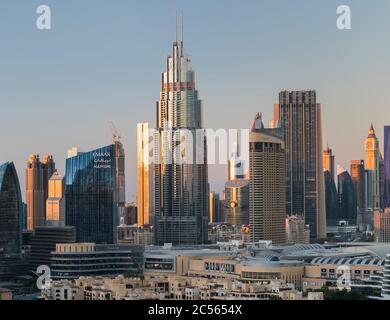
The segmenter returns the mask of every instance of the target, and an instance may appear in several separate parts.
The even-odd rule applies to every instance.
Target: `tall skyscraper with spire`
[[[184,54],[183,35],[182,27],[182,39],[178,40],[176,34],[173,46],[172,55],[168,56],[166,62],[166,70],[162,73],[160,101],[157,102],[157,127],[159,140],[155,158],[155,207],[155,242],[159,245],[170,242],[174,245],[190,245],[207,243],[208,205],[208,181],[206,140],[202,124],[202,104],[195,86],[195,73],[191,67],[191,60]]]
[[[305,217],[305,223],[310,226],[310,234],[313,239],[320,239],[326,237],[326,219],[325,198],[323,164],[322,143],[322,124],[321,105],[317,102],[316,95],[316,91],[282,91],[279,95],[279,103],[276,107],[278,110],[274,113],[280,118],[274,120],[275,124],[277,120],[282,128],[286,151],[286,169],[285,173],[286,187],[286,213],[289,215],[299,215]]]
[[[368,135],[365,141],[365,168],[368,173],[368,182],[367,203],[367,207],[374,210],[380,208],[381,182],[380,171],[383,164],[383,159],[380,150],[379,145],[379,141],[376,135],[375,130],[373,125],[371,124]]]

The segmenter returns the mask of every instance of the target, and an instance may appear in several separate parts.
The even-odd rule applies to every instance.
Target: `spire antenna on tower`
[[[175,37],[174,39],[175,43],[177,43],[178,35],[178,15],[176,10],[175,23],[175,30],[174,35],[175,33]]]
[[[183,44],[184,42],[184,15],[182,11],[181,24],[182,40],[181,40]]]

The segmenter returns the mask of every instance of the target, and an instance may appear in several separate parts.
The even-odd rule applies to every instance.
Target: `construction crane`
[[[113,139],[113,142],[120,142],[122,137],[121,134],[122,133],[118,130],[117,129],[115,125],[112,121],[109,121],[109,123]]]

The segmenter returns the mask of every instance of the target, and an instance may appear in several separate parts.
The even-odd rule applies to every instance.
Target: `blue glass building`
[[[383,203],[385,208],[390,208],[390,126],[385,126],[384,131],[384,194]]]
[[[124,153],[123,148],[120,142],[88,152],[79,153],[67,159],[66,164],[65,190],[66,196],[66,224],[70,226],[75,226],[76,230],[76,237],[78,242],[93,242],[99,244],[112,244],[117,242],[116,230],[124,204],[124,183]]]
[[[23,209],[22,204],[22,199],[18,176],[15,167],[13,163],[6,163],[0,166],[0,260],[10,258],[20,257],[22,237],[22,213]]]

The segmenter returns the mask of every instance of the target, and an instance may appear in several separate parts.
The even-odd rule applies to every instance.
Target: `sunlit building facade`
[[[366,208],[365,189],[365,171],[364,160],[352,160],[351,163],[351,177],[355,188],[357,200],[357,206],[360,212]]]
[[[207,243],[208,206],[209,197],[206,140],[202,124],[202,104],[195,83],[195,73],[192,69],[190,59],[184,53],[183,41],[174,40],[172,55],[168,56],[166,62],[166,70],[162,74],[160,100],[157,104],[157,127],[159,143],[156,151],[158,160],[155,164],[155,240],[156,244],[172,243],[174,245],[191,245]]]
[[[60,225],[65,222],[65,182],[64,177],[57,172],[55,172],[48,182],[48,198],[46,201],[46,224],[53,224]]]
[[[368,186],[369,186],[367,202],[367,208],[374,210],[380,208],[381,180],[380,172],[381,170],[381,165],[383,165],[383,161],[379,146],[379,141],[375,133],[373,125],[371,125],[368,136],[365,141],[365,168],[368,172],[368,180],[369,178]]]
[[[229,181],[225,184],[225,207],[224,211],[225,221],[226,222],[239,227],[243,225],[247,225],[249,222],[249,180],[243,179],[237,179]]]
[[[279,129],[265,129],[262,120],[261,115],[257,113],[249,138],[249,221],[251,237],[251,241],[256,242],[260,240],[270,240],[275,244],[282,244],[286,243],[286,235],[285,220],[286,216],[285,197],[285,146]]]
[[[323,152],[323,161],[324,171],[329,171],[333,179],[335,179],[335,157],[333,154],[332,149],[328,148],[330,147],[328,145],[327,147]]]
[[[151,154],[153,149],[151,148],[152,144],[151,137],[149,135],[149,123],[139,123],[137,126],[137,170],[138,178],[138,200],[137,198],[138,206],[138,226],[153,225],[153,209],[152,211],[153,203],[153,164],[152,162],[153,158]]]

